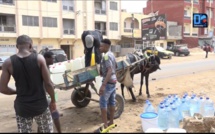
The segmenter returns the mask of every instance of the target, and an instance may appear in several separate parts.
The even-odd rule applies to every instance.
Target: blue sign
[[[196,28],[194,27],[199,28],[203,28],[208,27],[208,18],[207,14],[201,13],[193,13],[193,27]]]

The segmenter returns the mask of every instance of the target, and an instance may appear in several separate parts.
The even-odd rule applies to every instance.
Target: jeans
[[[104,94],[101,96],[100,97],[100,108],[107,108],[107,105],[114,106],[115,106],[115,102],[116,90],[116,84],[107,84],[105,88]]]

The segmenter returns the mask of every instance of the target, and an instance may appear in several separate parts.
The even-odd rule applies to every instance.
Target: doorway
[[[69,61],[71,59],[70,46],[71,45],[61,45],[61,50],[62,48],[65,52]]]

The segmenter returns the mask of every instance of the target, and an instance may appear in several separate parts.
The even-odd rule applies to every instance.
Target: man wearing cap
[[[82,41],[84,45],[85,62],[85,67],[91,66],[90,65],[91,59],[91,55],[94,47],[95,55],[95,62],[98,64],[100,64],[101,60],[101,54],[99,50],[100,43],[103,38],[102,39],[102,35],[100,31],[96,30],[94,31],[84,31],[82,34]]]
[[[105,54],[104,55],[102,58],[100,66],[101,74],[103,78],[102,82],[102,86],[101,86],[99,91],[100,99],[100,105],[103,123],[104,123],[104,128],[106,128],[114,123],[113,121],[115,109],[115,104],[116,86],[117,79],[116,76],[116,70],[117,66],[116,61],[114,54],[110,51],[111,42],[109,39],[105,39],[101,41],[100,48],[100,52]],[[107,123],[107,105],[111,106],[110,107],[110,121],[111,122]]]

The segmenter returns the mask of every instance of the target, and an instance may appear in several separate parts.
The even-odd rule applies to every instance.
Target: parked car
[[[2,69],[2,65],[6,59],[10,58],[10,56],[11,56],[16,53],[10,52],[1,52],[0,55],[0,69]]]
[[[159,56],[161,58],[167,57],[167,58],[171,59],[173,54],[175,54],[173,52],[166,50],[162,47],[158,46],[151,46],[149,47],[145,47],[147,48],[143,49],[143,54],[146,50],[147,54],[148,55],[149,55],[153,54]]]
[[[182,54],[186,56],[187,56],[191,53],[190,52],[187,46],[181,45],[173,45],[175,46],[168,48],[170,49],[166,49],[173,52],[175,56],[180,56]]]
[[[38,53],[44,55],[46,51],[50,51],[54,53],[54,63],[66,61],[68,60],[67,56],[64,50],[62,49],[50,49],[44,48],[46,49],[43,49]]]

